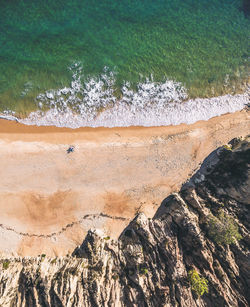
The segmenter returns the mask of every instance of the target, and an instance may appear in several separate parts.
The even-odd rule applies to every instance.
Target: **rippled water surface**
[[[113,106],[118,100],[126,105],[140,105],[140,109],[147,108],[149,103],[158,104],[181,101],[187,98],[214,96],[231,92],[234,87],[247,77],[250,22],[241,9],[241,0],[123,0],[86,0],[56,1],[11,0],[1,1],[0,14],[0,111],[9,110],[24,114],[37,109],[56,109],[60,112],[70,109],[78,114],[94,116],[104,108]]]

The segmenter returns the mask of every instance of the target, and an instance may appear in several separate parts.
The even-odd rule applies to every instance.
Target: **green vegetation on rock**
[[[227,150],[232,151],[232,146],[230,145],[223,145],[223,149],[224,148]]]
[[[54,258],[51,262],[51,264],[55,264],[56,262],[56,258]]]
[[[4,270],[8,269],[10,262],[11,261],[6,260],[8,261],[4,261],[3,264],[3,269],[6,269]]]
[[[202,296],[204,293],[208,293],[208,282],[204,277],[200,277],[198,273],[195,269],[189,271],[188,275],[191,286],[191,288],[198,296]]]
[[[209,219],[208,226],[209,227],[208,234],[211,239],[216,243],[222,245],[229,245],[242,238],[238,231],[238,226],[232,217],[226,214],[221,210],[220,209],[218,216],[218,217],[211,216]]]
[[[147,275],[148,273],[148,269],[146,268],[141,268],[140,271],[140,275]]]

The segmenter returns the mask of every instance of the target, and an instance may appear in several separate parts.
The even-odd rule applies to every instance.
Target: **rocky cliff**
[[[138,214],[121,235],[118,241],[111,240],[99,231],[90,231],[80,247],[76,249],[73,254],[66,257],[48,258],[45,254],[35,258],[0,258],[0,306],[92,306],[156,306],[212,306],[248,306],[250,299],[250,256],[249,252],[250,238],[249,232],[250,216],[249,206],[250,178],[249,174],[250,152],[249,138],[243,139],[234,139],[226,146],[217,149],[204,161],[199,170],[182,188],[179,193],[171,195],[164,200],[153,219],[149,219],[142,213]],[[192,279],[191,272],[195,273]]]

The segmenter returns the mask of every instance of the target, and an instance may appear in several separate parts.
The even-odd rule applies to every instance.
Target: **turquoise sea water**
[[[189,97],[206,97],[231,92],[232,87],[246,79],[248,72],[250,20],[242,13],[240,0],[122,0],[73,0],[69,1],[61,0],[54,1],[42,0],[10,0],[0,2],[0,111],[10,109],[24,114],[38,107],[37,95],[52,89],[70,87],[72,80],[72,68],[77,62],[76,74],[82,84],[93,76],[96,82],[104,70],[114,73],[111,84],[114,96],[120,98],[123,93],[121,89],[125,81],[129,81],[131,89],[136,90],[138,82],[144,82],[148,77],[157,82],[163,82],[167,79],[179,82],[186,88]],[[104,88],[108,85],[104,82],[100,86]]]

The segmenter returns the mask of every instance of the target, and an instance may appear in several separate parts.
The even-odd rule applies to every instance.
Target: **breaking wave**
[[[189,124],[201,120],[207,120],[212,117],[243,109],[250,99],[248,93],[236,95],[228,95],[206,99],[199,98],[187,100],[188,96],[186,90],[181,83],[170,80],[160,83],[154,82],[152,77],[144,82],[138,83],[136,91],[132,88],[129,82],[125,82],[121,88],[122,98],[118,99],[114,96],[115,82],[115,74],[106,67],[103,73],[99,78],[90,77],[82,81],[83,77],[81,63],[75,63],[68,68],[72,71],[72,79],[71,86],[60,89],[46,91],[45,93],[38,95],[36,99],[39,110],[30,114],[27,118],[18,120],[20,122],[29,125],[38,125],[77,128],[86,126],[90,127],[153,126],[175,125],[183,123]],[[11,119],[15,118],[12,113],[6,112],[5,117]]]

